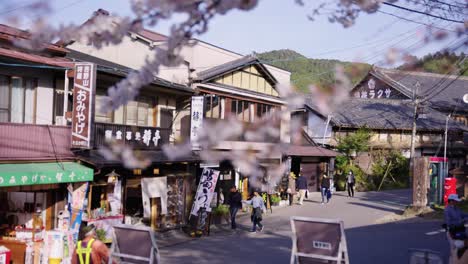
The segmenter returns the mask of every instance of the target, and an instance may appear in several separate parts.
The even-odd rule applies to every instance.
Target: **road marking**
[[[444,233],[445,231],[445,229],[441,229],[439,230],[438,230],[430,232],[425,233],[425,234],[430,236],[439,234],[440,233]]]

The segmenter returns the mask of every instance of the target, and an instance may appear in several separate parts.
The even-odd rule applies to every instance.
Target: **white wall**
[[[332,134],[332,126],[329,124],[327,128],[327,118],[324,118],[318,115],[311,111],[308,111],[307,128],[307,132],[310,137],[317,143],[319,144],[323,144],[328,143],[329,140]],[[325,134],[325,143],[323,139]]]
[[[100,49],[98,49],[93,46],[75,42],[68,46],[67,48],[105,60],[128,67],[129,68],[137,70],[143,66],[147,60],[152,60],[155,56],[155,50],[151,48],[148,43],[138,39],[133,39],[129,36],[125,36],[122,40],[122,42],[116,45],[105,46]],[[166,80],[182,84],[186,84],[188,81],[188,67],[183,64],[173,67],[167,67],[163,66],[161,67],[157,76]]]

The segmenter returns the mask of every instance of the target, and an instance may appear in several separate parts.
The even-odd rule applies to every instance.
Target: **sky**
[[[453,43],[453,39],[424,45],[422,39],[426,31],[425,26],[409,22],[383,13],[363,14],[359,17],[356,24],[350,28],[346,28],[336,23],[330,23],[324,15],[313,21],[309,20],[308,16],[313,8],[312,3],[320,1],[314,0],[305,1],[307,6],[298,6],[294,0],[261,0],[259,4],[255,9],[248,12],[242,11],[233,11],[223,16],[216,17],[212,20],[207,33],[196,38],[242,54],[249,54],[253,52],[262,52],[280,49],[291,49],[311,58],[337,59],[347,61],[359,61],[378,65],[383,63],[385,55],[389,48],[399,48],[419,57],[431,52],[435,52]],[[129,0],[49,0],[55,12],[48,16],[49,24],[57,26],[62,23],[67,24],[72,23],[81,24],[97,9],[102,8],[120,16],[130,16]],[[24,11],[33,0],[18,0],[12,1],[0,8],[0,23],[9,23],[4,19],[9,16],[23,19],[20,24],[23,29],[27,29],[31,23],[31,16],[23,16]],[[399,16],[425,23],[435,23],[438,27],[447,28],[453,27],[455,23],[434,19],[429,20],[427,16],[407,12],[384,6],[381,10]],[[159,33],[167,34],[171,25],[180,18],[176,18],[169,21],[164,22],[151,29]]]

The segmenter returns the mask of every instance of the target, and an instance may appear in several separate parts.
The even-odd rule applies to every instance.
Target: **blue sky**
[[[311,3],[318,0],[305,1],[307,5],[303,7],[296,5],[294,0],[262,0],[258,6],[250,12],[238,11],[231,12],[226,15],[217,17],[212,21],[208,32],[198,38],[236,52],[247,54],[253,51],[260,52],[278,49],[291,49],[311,58],[323,58],[365,62],[378,64],[382,62],[384,54],[389,47],[402,48],[414,55],[419,56],[439,50],[451,42],[449,40],[421,46],[425,27],[384,14],[380,13],[369,15],[363,14],[352,28],[344,29],[341,25],[328,22],[326,17],[320,17],[315,21],[311,21],[306,17],[312,10]],[[83,23],[97,8],[103,8],[111,12],[121,15],[130,15],[128,0],[50,0],[55,10],[49,18],[49,22],[54,25],[62,23]],[[381,10],[407,18],[426,23],[434,23],[440,27],[447,28],[454,27],[452,23],[434,19],[430,20],[424,16],[394,9],[390,7],[385,7]],[[14,1],[0,9],[0,14],[5,12],[0,19],[4,24],[6,15],[20,18],[23,7],[33,0]],[[166,34],[172,21],[167,21],[152,29],[152,30]],[[30,23],[26,18],[21,25],[26,29]]]

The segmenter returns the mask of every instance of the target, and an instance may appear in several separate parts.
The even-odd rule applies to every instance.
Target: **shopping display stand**
[[[157,246],[156,239],[154,231],[148,227],[142,227],[121,224],[113,226],[113,241],[109,260],[109,264],[112,264],[114,258],[119,259],[121,263],[144,264],[160,264],[159,253]]]
[[[290,262],[292,264],[308,263],[306,264],[322,263],[349,264],[348,252],[343,222],[341,220],[333,219],[327,219],[303,217],[291,217],[292,237],[292,252]]]

